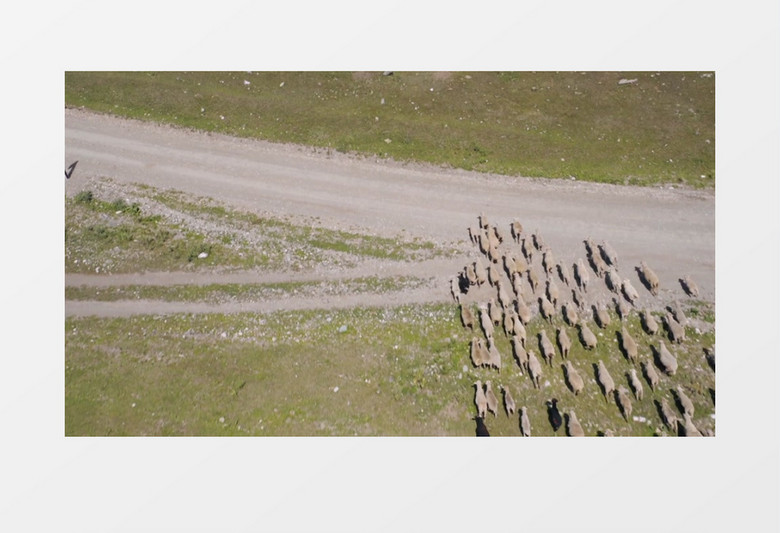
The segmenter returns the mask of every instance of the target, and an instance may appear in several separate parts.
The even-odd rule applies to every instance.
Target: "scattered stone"
[[[347,331],[347,327],[346,325],[342,325],[338,330],[339,333],[343,333]]]
[[[208,257],[208,253],[204,252],[202,252],[198,254],[198,258],[201,259],[207,258]]]
[[[333,392],[335,393],[339,391],[339,387],[337,386],[333,388]]]
[[[624,78],[619,80],[618,85],[632,84],[638,82],[638,79],[626,79]]]
[[[224,423],[225,422],[225,418],[224,417],[220,417],[219,420],[220,423]]]

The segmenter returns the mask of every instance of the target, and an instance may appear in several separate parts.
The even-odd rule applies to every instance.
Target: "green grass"
[[[655,393],[645,384],[645,401],[634,401],[634,415],[647,417],[651,424],[624,421],[612,399],[607,404],[593,380],[592,363],[603,358],[617,384],[626,383],[623,374],[629,368],[615,343],[616,320],[604,331],[596,351],[586,352],[576,341],[570,356],[587,382],[583,393],[577,398],[565,387],[559,357],[552,368],[545,366],[542,382],[550,382],[538,392],[512,361],[508,340],[498,333],[497,341],[504,360],[502,372],[472,368],[467,352],[471,334],[462,328],[453,305],[424,305],[389,308],[362,308],[334,311],[301,311],[266,314],[141,316],[130,318],[67,318],[65,324],[65,428],[68,435],[474,435],[473,381],[491,379],[497,392],[501,384],[509,388],[518,403],[529,407],[534,435],[551,435],[543,401],[556,396],[563,411],[573,407],[589,436],[608,428],[621,435],[651,435],[661,424],[652,401],[682,383],[697,407],[695,419],[700,428],[714,428],[714,408],[709,391],[714,388],[714,374],[705,364],[701,349],[714,343],[714,334],[688,330],[689,339],[683,346],[670,346],[681,365],[675,377],[662,377],[662,386]],[[487,423],[492,435],[519,435],[517,417],[488,415]],[[635,314],[627,323],[644,356],[658,340],[641,333]],[[534,334],[542,327],[553,330],[537,320],[528,325],[529,346],[536,351]]]
[[[304,144],[335,151],[378,155],[406,161],[420,161],[485,172],[536,177],[566,178],[609,183],[647,185],[670,183],[700,188],[715,188],[715,75],[710,72],[474,72],[466,73],[396,72],[392,77],[374,73],[311,72],[65,72],[65,104],[85,107],[102,112],[240,136]],[[618,85],[621,78],[638,79],[636,84]]]
[[[65,300],[107,301],[130,300],[197,301],[211,303],[219,303],[229,301],[252,301],[289,296],[314,296],[318,294],[333,296],[345,294],[382,293],[419,287],[431,281],[407,276],[386,277],[388,278],[370,277],[328,281],[264,283],[225,283],[201,285],[186,284],[165,286],[145,285],[132,285],[101,287],[71,286],[65,288]]]

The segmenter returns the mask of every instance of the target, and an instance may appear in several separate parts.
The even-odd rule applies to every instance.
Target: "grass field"
[[[296,143],[345,152],[376,155],[404,161],[419,161],[478,171],[534,177],[565,178],[621,184],[649,185],[670,183],[698,188],[715,188],[715,77],[713,72],[398,72],[386,77],[380,73],[314,72],[65,72],[65,103],[102,112],[240,136]]]
[[[67,435],[474,435],[474,380],[491,380],[500,399],[500,385],[508,387],[518,404],[528,406],[534,435],[552,435],[543,402],[556,396],[563,412],[574,408],[588,436],[610,429],[619,435],[665,434],[653,400],[665,397],[674,405],[670,391],[681,383],[696,406],[695,420],[700,429],[713,428],[715,373],[705,364],[702,349],[714,344],[714,333],[698,333],[688,327],[688,341],[681,346],[666,344],[677,356],[681,367],[674,377],[663,377],[659,389],[653,392],[644,381],[644,401],[633,400],[633,415],[645,417],[650,423],[622,419],[613,397],[607,404],[595,382],[592,364],[602,358],[616,383],[628,386],[625,374],[630,366],[617,349],[618,319],[604,330],[591,326],[599,337],[598,349],[588,352],[575,340],[570,357],[587,383],[577,398],[566,388],[559,354],[551,367],[545,365],[541,391],[534,389],[529,378],[520,373],[503,332],[496,335],[504,366],[501,372],[471,366],[468,351],[471,334],[462,328],[454,305],[434,305],[283,312],[266,314],[141,316],[127,319],[67,318],[65,324],[65,415]],[[493,435],[519,435],[517,415],[510,418],[502,411],[496,418],[489,414],[487,423]],[[640,345],[640,357],[649,357],[651,344],[658,347],[659,336],[651,337],[642,332],[635,314],[628,320],[628,329]],[[538,354],[535,335],[543,327],[554,340],[553,328],[537,318],[528,325],[528,346]],[[569,328],[570,337],[576,339],[575,329]]]

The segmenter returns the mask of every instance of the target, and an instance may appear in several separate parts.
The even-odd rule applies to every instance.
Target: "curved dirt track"
[[[538,229],[559,259],[571,263],[584,254],[582,239],[590,235],[597,243],[605,239],[619,252],[622,269],[629,270],[643,259],[651,265],[670,292],[682,294],[677,279],[687,272],[697,281],[703,299],[714,301],[715,277],[715,192],[610,186],[569,181],[506,177],[324,153],[318,150],[198,132],[68,109],[65,113],[65,166],[80,160],[72,178],[66,181],[66,194],[74,194],[95,177],[105,176],[119,182],[146,184],[214,198],[219,202],[249,211],[309,219],[316,217],[323,226],[339,229],[353,229],[380,236],[404,235],[442,242],[465,241],[467,227],[476,224],[476,216],[483,211],[490,221],[505,227],[517,217],[529,232]],[[87,276],[79,284],[118,284],[122,278]],[[434,300],[446,298],[448,287],[432,295]],[[65,313],[82,315],[72,306],[68,301]],[[430,275],[453,275],[454,271],[430,272]],[[409,304],[423,297],[409,293]],[[154,306],[145,306],[146,312],[155,312]],[[69,277],[68,284],[76,284],[76,278]]]

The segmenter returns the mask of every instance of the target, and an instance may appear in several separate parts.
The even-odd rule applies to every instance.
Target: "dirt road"
[[[619,252],[621,264],[634,266],[645,259],[659,275],[663,286],[679,290],[678,278],[687,273],[697,281],[703,298],[714,302],[715,278],[715,193],[664,188],[623,187],[568,181],[504,177],[412,164],[404,164],[298,147],[203,133],[65,109],[65,167],[79,159],[74,176],[65,182],[67,195],[80,190],[91,177],[106,176],[120,182],[142,183],[213,198],[228,205],[255,212],[298,217],[317,217],[325,227],[358,230],[382,236],[394,236],[400,233],[445,243],[466,239],[466,227],[475,224],[478,213],[485,213],[491,222],[506,226],[517,217],[529,231],[538,229],[559,259],[571,263],[584,254],[582,240],[589,235],[597,242],[605,239]]]

